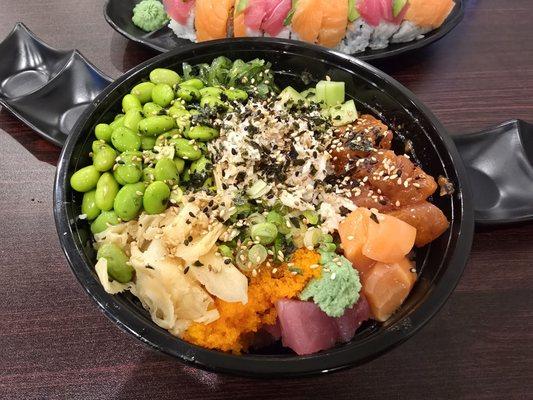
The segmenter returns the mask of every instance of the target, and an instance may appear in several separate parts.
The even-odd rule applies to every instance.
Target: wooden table
[[[52,186],[59,149],[40,138],[3,109],[0,118],[0,399],[134,399],[138,398],[221,399],[275,398],[308,399],[312,398],[433,399],[469,398],[476,399],[533,399],[533,224],[487,231],[476,235],[470,261],[459,285],[441,312],[419,333],[405,344],[367,365],[327,376],[295,380],[260,381],[204,372],[187,367],[154,351],[120,330],[104,316],[84,292],[70,271],[59,245],[52,216]],[[478,130],[511,118],[521,118],[533,122],[533,2],[529,0],[470,0],[463,23],[443,40],[417,53],[378,64],[416,93],[435,113],[452,133],[464,133]],[[124,39],[107,26],[102,15],[102,1],[75,2],[64,0],[34,1],[2,0],[0,7],[0,38],[4,38],[17,21],[22,21],[49,44],[62,49],[77,48],[105,72],[114,77],[155,54]]]

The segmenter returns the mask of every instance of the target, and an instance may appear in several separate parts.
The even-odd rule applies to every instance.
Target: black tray
[[[179,38],[166,26],[154,32],[145,32],[134,25],[131,20],[133,13],[133,9],[135,4],[140,2],[140,0],[107,0],[104,9],[104,15],[106,20],[117,32],[131,40],[142,44],[160,52],[165,52],[180,46],[186,45],[192,43],[188,40]],[[456,27],[461,21],[464,15],[464,0],[455,0],[456,6],[450,15],[441,27],[428,33],[421,39],[406,43],[392,44],[385,49],[377,50],[368,50],[354,54],[355,57],[365,61],[385,59],[404,53],[419,49],[428,45],[440,39]]]
[[[0,58],[5,61],[0,64],[0,102],[17,117],[46,139],[60,146],[64,144],[68,134],[82,112],[112,80],[83,57],[77,50],[63,51],[57,50],[43,43],[23,23],[18,23],[5,40],[0,43]],[[533,125],[519,120],[513,120],[477,133],[454,136],[454,140],[467,167],[467,175],[474,193],[475,217],[477,225],[501,225],[533,220]]]
[[[60,146],[65,142],[66,136],[85,108],[112,80],[98,69],[76,50],[63,51],[54,49],[40,40],[23,23],[18,23],[4,41],[0,45],[0,104],[10,111],[44,138]]]

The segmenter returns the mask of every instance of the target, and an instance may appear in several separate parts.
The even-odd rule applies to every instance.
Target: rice
[[[365,51],[364,50],[368,47],[370,40],[372,34],[374,29],[361,18],[359,18],[351,24],[349,26],[346,33],[346,37],[342,41],[336,49],[340,51],[349,54]]]
[[[394,35],[399,28],[399,25],[388,22],[382,22],[373,30],[370,40],[369,47],[374,50],[383,49],[387,47],[389,43],[389,39]]]
[[[422,38],[424,34],[431,30],[430,28],[424,28],[418,27],[410,21],[403,21],[398,31],[392,36],[391,43],[402,43],[420,39]]]
[[[179,38],[187,39],[193,42],[196,42],[196,32],[194,24],[195,18],[195,14],[194,9],[192,9],[186,24],[182,25],[175,20],[171,20],[168,26],[175,34]]]

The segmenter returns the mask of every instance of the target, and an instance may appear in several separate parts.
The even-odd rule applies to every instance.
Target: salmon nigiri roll
[[[292,26],[293,38],[313,43],[317,42],[322,27],[323,9],[325,3],[321,0],[298,0],[298,1],[294,10],[294,14],[292,18]]]
[[[318,43],[323,46],[332,48],[337,46],[345,35],[348,22],[348,1],[337,1],[321,0],[323,13],[321,27],[318,39]]]
[[[163,0],[165,8],[171,19],[169,26],[178,37],[196,41],[201,41],[231,37],[273,37],[300,40],[336,49],[345,53],[352,54],[364,51],[368,48],[375,50],[385,48],[391,43],[403,43],[421,38],[424,34],[441,26],[456,6],[454,0],[209,0]]]
[[[195,23],[197,42],[223,38],[226,38],[228,33],[228,24],[235,0],[196,0],[195,17]]]

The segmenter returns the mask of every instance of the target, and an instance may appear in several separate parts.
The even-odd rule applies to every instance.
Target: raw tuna
[[[264,19],[267,13],[267,0],[250,0],[248,6],[244,12],[244,20],[245,24],[248,28],[256,31],[260,29]]]
[[[262,26],[263,30],[269,35],[273,37],[277,36],[284,28],[284,21],[292,7],[292,0],[269,0],[268,2],[267,13],[264,19]]]
[[[267,325],[262,328],[272,336],[274,340],[277,340],[281,339],[281,327],[278,319],[274,325]]]
[[[358,10],[362,17],[369,25],[374,26],[378,26],[383,18],[381,0],[362,0],[359,4]]]
[[[338,328],[339,336],[339,341],[345,343],[350,341],[354,337],[356,330],[360,327],[362,323],[370,318],[370,307],[364,295],[361,294],[361,296],[357,303],[349,309],[345,311],[344,315],[335,319]]]
[[[276,307],[281,328],[283,346],[290,348],[299,355],[303,355],[310,354],[333,347],[337,341],[338,335],[338,329],[333,319],[320,310],[314,303],[295,300],[288,300],[284,299],[276,302]]]
[[[285,347],[289,347],[299,355],[310,354],[333,347],[338,342],[347,342],[352,339],[355,332],[362,322],[370,317],[369,305],[362,295],[359,301],[341,317],[337,318],[328,317],[315,303],[284,299],[276,302],[276,306],[281,333],[282,343]]]
[[[168,15],[174,20],[183,25],[187,24],[188,19],[195,4],[195,0],[163,0],[164,7]]]

